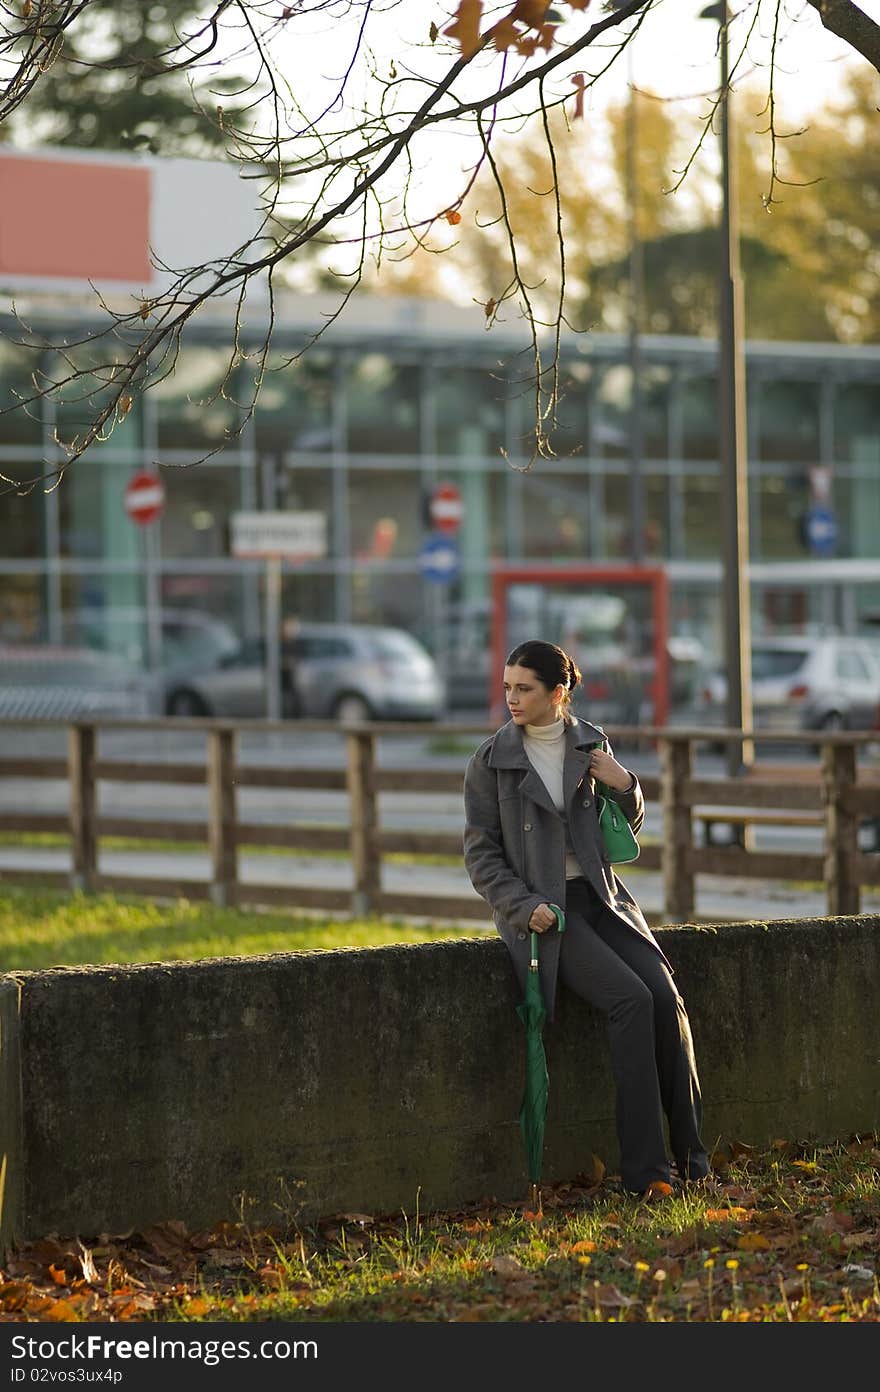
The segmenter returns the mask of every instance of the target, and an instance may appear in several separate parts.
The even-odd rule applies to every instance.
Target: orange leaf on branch
[[[516,44],[517,40],[521,37],[521,32],[510,17],[506,16],[489,30],[493,45],[500,52],[504,52]]]
[[[439,215],[444,218],[450,225],[456,225],[460,223],[462,219],[461,214],[456,210],[452,208],[449,208]]]
[[[555,33],[557,26],[551,23],[540,26],[539,33],[538,46],[549,52],[555,43]]]
[[[460,0],[454,22],[443,30],[443,33],[457,40],[463,57],[467,59],[473,56],[480,48],[480,38],[479,27],[482,14],[482,0]]]
[[[538,29],[543,26],[546,14],[549,7],[549,0],[517,0],[514,6],[507,17],[512,20],[519,20],[528,27]]]
[[[576,88],[575,108],[573,115],[573,119],[582,119],[584,114],[584,100],[585,78],[584,73],[577,73],[572,76],[571,80]]]

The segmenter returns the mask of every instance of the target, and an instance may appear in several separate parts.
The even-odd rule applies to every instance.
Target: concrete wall
[[[239,1216],[241,1195],[250,1221],[282,1221],[344,1211],[421,1212],[487,1198],[519,1200],[528,1190],[517,1114],[522,1091],[523,1033],[514,1009],[518,996],[505,949],[498,939],[479,938],[434,944],[101,968],[62,968],[0,977],[0,1092],[5,1180],[2,1220],[5,1243],[50,1233],[93,1237],[176,1217],[192,1227]],[[659,929],[690,1013],[704,1097],[706,1142],[760,1144],[778,1137],[821,1141],[880,1128],[878,1005],[880,915]],[[571,1177],[588,1167],[593,1152],[617,1168],[613,1091],[603,1017],[562,991],[556,1022],[545,1030],[551,1084],[544,1171],[547,1180]]]

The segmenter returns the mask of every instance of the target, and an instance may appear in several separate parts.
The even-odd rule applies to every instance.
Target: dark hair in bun
[[[573,691],[581,680],[581,673],[574,660],[560,646],[541,640],[528,640],[516,646],[506,658],[505,666],[522,666],[534,671],[541,682],[551,691],[561,684],[566,690],[562,703],[563,714],[567,714]]]

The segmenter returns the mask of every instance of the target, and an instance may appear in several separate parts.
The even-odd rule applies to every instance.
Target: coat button
[[[532,830],[532,824],[530,823],[525,823],[524,826],[524,831],[528,831],[527,832]]]
[[[588,797],[583,800],[583,804],[582,805],[587,808],[590,804],[590,798]]]
[[[520,941],[524,941],[526,938],[526,932],[521,931],[517,933],[517,939]]]

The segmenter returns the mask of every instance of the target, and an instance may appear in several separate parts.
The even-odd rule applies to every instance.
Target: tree
[[[98,149],[141,149],[157,154],[210,154],[224,150],[224,134],[216,111],[222,106],[226,117],[238,122],[246,118],[244,108],[229,105],[229,98],[242,86],[241,79],[214,69],[207,78],[191,85],[187,70],[165,72],[167,57],[203,26],[205,6],[197,0],[150,0],[144,4],[121,5],[115,0],[92,0],[75,24],[69,27],[56,55],[13,120],[13,134],[31,135],[36,128],[46,143]]]
[[[792,277],[822,313],[829,326],[828,337],[850,342],[880,342],[880,150],[877,139],[878,83],[867,70],[856,73],[843,93],[813,119],[803,136],[786,140],[779,156],[781,183],[774,182],[768,212],[755,195],[745,206],[744,229],[786,257]],[[804,331],[794,337],[827,336]],[[757,182],[754,171],[750,176],[753,192]],[[775,306],[768,305],[771,317]]]
[[[875,84],[868,72],[856,75],[845,94],[812,116],[809,127],[781,143],[774,160],[765,112],[766,93],[748,83],[737,91],[737,150],[746,331],[749,338],[803,341],[878,341],[879,323],[880,166],[874,138]],[[717,180],[714,170],[695,167],[688,176],[686,200],[676,185],[685,158],[699,138],[699,126],[637,92],[637,196],[639,229],[645,263],[640,328],[650,334],[717,335]],[[626,211],[626,109],[619,105],[609,110],[612,177],[600,183],[584,174],[595,166],[600,142],[596,129],[557,122],[553,143],[565,238],[568,315],[573,323],[622,333],[627,327],[629,271]],[[444,256],[416,255],[386,267],[379,288],[443,295],[463,303],[488,298],[513,276],[508,245],[499,230],[500,207],[494,180],[484,175],[473,191],[474,218]],[[548,191],[554,179],[543,131],[533,128],[507,141],[497,155],[523,273],[543,311],[550,312],[552,220]]]
[[[497,155],[500,135],[519,128],[530,110],[541,119],[553,178],[547,193],[556,287],[545,317],[519,261],[516,226],[502,221],[511,256],[512,277],[484,303],[488,325],[507,301],[517,301],[530,332],[534,383],[534,458],[551,452],[561,328],[566,315],[564,241],[553,112],[576,119],[586,90],[614,64],[659,0],[631,0],[610,12],[589,12],[590,0],[561,0],[554,10],[543,0],[515,0],[490,10],[479,0],[462,0],[430,20],[418,0],[399,0],[389,8],[399,27],[417,22],[421,27],[388,65],[374,57],[372,44],[386,13],[367,0],[214,0],[164,48],[150,49],[148,78],[154,95],[178,93],[181,76],[189,80],[195,129],[202,130],[203,91],[233,54],[248,73],[237,114],[220,115],[226,157],[249,167],[260,188],[264,219],[259,236],[224,260],[184,269],[167,289],[140,304],[103,305],[107,324],[86,343],[44,345],[22,325],[22,339],[36,348],[53,347],[66,363],[64,371],[34,387],[37,394],[80,384],[92,404],[85,427],[66,443],[67,462],[15,487],[50,486],[129,410],[137,393],[148,390],[172,370],[182,336],[203,304],[229,295],[241,305],[251,283],[261,280],[269,296],[269,325],[274,287],[284,267],[294,265],[312,249],[333,242],[350,253],[337,313],[362,282],[368,259],[426,246],[436,227],[457,227],[482,171],[489,171],[503,206],[510,184]],[[0,0],[0,123],[17,114],[24,119],[57,63],[81,50],[103,81],[144,78],[138,53],[97,51],[103,0]],[[333,64],[340,73],[332,99],[302,100],[284,72],[288,43],[316,36],[322,53],[350,39],[349,62]],[[477,154],[456,195],[439,207],[430,180],[419,182],[413,173],[437,131],[468,133]],[[850,0],[810,0],[824,24],[880,72],[880,27]],[[252,408],[266,370],[269,330],[252,360]],[[744,54],[754,29],[754,13],[730,31]],[[228,373],[241,377],[242,351],[233,331]],[[140,119],[128,128],[131,140],[155,135]],[[591,53],[598,55],[599,71],[589,78],[579,69]],[[767,76],[771,92],[774,78],[772,47]]]
[[[737,156],[746,335],[757,339],[877,341],[878,258],[874,250],[880,243],[880,165],[875,146],[876,84],[867,73],[857,74],[846,94],[812,116],[809,127],[774,143],[766,122],[766,94],[748,83],[737,92]],[[642,327],[646,332],[712,335],[717,331],[717,214],[712,207],[712,181],[698,172],[690,193],[697,195],[689,209],[681,207],[676,196],[661,191],[676,185],[674,145],[661,149],[655,143],[640,172],[638,196],[645,263]],[[628,259],[622,255],[595,266],[591,276],[592,303],[601,324],[617,326],[626,294]],[[614,130],[623,128],[619,115]]]

